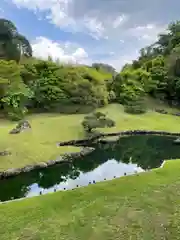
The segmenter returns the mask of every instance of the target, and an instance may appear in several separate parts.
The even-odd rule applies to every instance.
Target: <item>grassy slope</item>
[[[10,168],[15,168],[38,162],[46,161],[50,159],[55,159],[58,155],[68,151],[79,151],[79,148],[69,147],[64,147],[58,148],[55,144],[59,141],[64,141],[74,139],[83,138],[83,130],[81,124],[84,115],[39,114],[30,116],[28,120],[29,120],[32,126],[32,131],[28,131],[17,135],[11,135],[7,133],[13,128],[15,124],[4,120],[0,120],[0,150],[9,150],[13,152],[12,156],[0,157],[0,171]],[[164,115],[153,112],[149,112],[142,115],[131,115],[124,113],[122,105],[112,104],[100,110],[110,115],[108,116],[116,121],[116,127],[102,130],[105,132],[112,132],[131,129],[165,130],[170,131],[180,131],[180,118],[169,115]]]
[[[65,192],[59,192],[29,199],[0,205],[0,240],[13,240],[17,239],[26,240],[85,240],[108,240],[123,239],[130,240],[176,239],[180,239],[180,210],[179,206],[180,202],[180,160],[168,162],[162,169],[157,169],[147,173],[143,173],[139,175],[129,176],[114,180],[100,183],[83,188]]]
[[[0,150],[8,149],[13,152],[12,156],[2,157],[0,159],[0,171],[5,170],[3,169],[22,167],[28,164],[45,161],[56,158],[60,154],[70,151],[70,152],[79,150],[79,148],[71,147],[57,147],[56,145],[58,141],[64,141],[76,138],[82,138],[83,136],[82,130],[80,124],[82,117],[81,115],[56,115],[41,114],[37,115],[33,115],[28,118],[32,126],[32,130],[21,133],[22,134],[12,135],[7,133],[16,125],[12,123],[7,121],[0,121]]]

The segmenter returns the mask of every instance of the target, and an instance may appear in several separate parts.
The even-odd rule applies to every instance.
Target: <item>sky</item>
[[[45,59],[50,55],[54,60],[58,59],[62,62],[70,62],[84,64],[91,64],[94,62],[101,62],[109,64],[120,70],[125,63],[137,58],[140,49],[152,43],[157,39],[157,35],[165,30],[170,22],[180,20],[180,0],[86,0],[0,0],[0,17],[11,20],[17,27],[19,32],[27,37],[33,48],[33,55]]]

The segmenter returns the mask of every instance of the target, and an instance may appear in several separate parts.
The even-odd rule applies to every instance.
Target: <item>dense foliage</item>
[[[113,67],[107,64],[99,63],[95,63],[90,66],[74,66],[61,64],[58,62],[54,63],[50,57],[48,60],[40,60],[32,57],[32,49],[30,43],[25,37],[18,33],[16,26],[11,21],[4,19],[0,19],[0,110],[12,119],[18,119],[22,118],[28,110],[35,111],[53,111],[67,113],[75,113],[88,112],[98,107],[101,107],[111,102],[118,102],[124,105],[125,111],[129,113],[143,113],[146,111],[145,100],[147,95],[173,103],[179,104],[180,96],[180,22],[170,24],[165,34],[159,35],[157,42],[145,48],[141,49],[139,58],[131,63],[125,65],[120,73],[117,73]]]
[[[22,56],[31,57],[32,55],[32,49],[30,44],[26,37],[20,34],[17,29],[15,25],[10,21],[5,19],[0,19],[0,59],[9,60],[14,60],[18,62],[20,61],[21,57]]]
[[[180,104],[180,23],[178,20],[177,22],[170,24],[167,30],[164,34],[159,34],[157,42],[145,48],[141,49],[139,58],[130,64],[126,64],[122,70],[121,73],[116,76],[114,83],[114,90],[116,93],[116,101],[126,104],[126,102],[130,100],[134,102],[138,100],[142,103],[142,99],[147,95],[166,101],[172,104]]]
[[[85,116],[84,120],[83,120],[82,124],[86,132],[92,132],[92,130],[97,129],[95,128],[114,127],[115,126],[115,122],[111,119],[106,116],[106,114],[99,112],[95,112],[95,113]]]

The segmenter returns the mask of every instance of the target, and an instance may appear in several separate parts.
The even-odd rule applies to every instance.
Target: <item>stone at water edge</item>
[[[176,143],[174,144],[180,144],[180,138],[178,138],[172,142]]]

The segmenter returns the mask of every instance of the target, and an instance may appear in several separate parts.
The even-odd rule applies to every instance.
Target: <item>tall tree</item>
[[[29,42],[26,38],[26,37],[20,34],[17,29],[15,25],[10,21],[6,19],[0,19],[0,59],[7,60],[14,60],[18,62],[23,54],[24,56],[28,57],[31,57],[32,55],[32,48]]]

